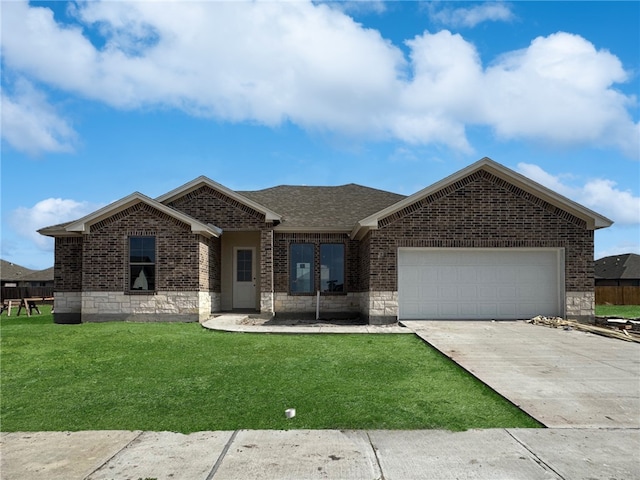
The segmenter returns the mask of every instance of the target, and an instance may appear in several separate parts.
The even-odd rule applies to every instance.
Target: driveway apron
[[[410,328],[425,341],[453,360],[486,384],[548,427],[560,428],[640,428],[640,345],[573,330],[554,329],[522,322],[438,321],[402,321],[404,325]]]

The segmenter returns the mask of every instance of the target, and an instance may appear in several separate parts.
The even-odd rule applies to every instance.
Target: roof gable
[[[210,179],[205,176],[201,176],[171,191],[156,198],[156,201],[166,205],[198,189],[203,186],[207,186],[212,189],[217,191],[250,208],[265,215],[265,221],[281,221],[281,215],[259,203]]]
[[[39,230],[40,234],[53,236],[86,234],[90,232],[90,227],[95,224],[131,207],[139,203],[143,203],[152,207],[163,213],[184,223],[190,226],[192,232],[203,235],[206,237],[219,237],[222,232],[218,227],[211,225],[207,225],[185,214],[167,206],[138,192],[136,192],[75,221]]]
[[[465,178],[481,170],[485,171],[564,211],[584,221],[589,229],[604,228],[610,226],[613,222],[607,218],[565,197],[486,157],[479,161],[447,177],[386,208],[360,220],[351,232],[352,238],[361,238],[368,230],[378,228],[379,223],[382,219],[397,213],[429,196],[451,187]]]

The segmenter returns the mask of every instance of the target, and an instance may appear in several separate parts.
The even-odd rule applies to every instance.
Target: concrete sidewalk
[[[492,429],[455,432],[432,430],[406,431],[351,431],[321,430],[200,432],[187,435],[167,432],[111,431],[4,433],[0,436],[2,451],[0,470],[2,480],[114,480],[131,479],[202,480],[273,479],[282,480],[329,479],[362,480],[461,479],[513,480],[546,479],[640,479],[640,431],[632,429]]]

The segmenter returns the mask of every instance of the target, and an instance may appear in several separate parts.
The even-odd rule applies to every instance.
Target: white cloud
[[[11,225],[17,234],[34,242],[38,248],[45,250],[53,250],[53,243],[51,238],[40,235],[37,230],[44,227],[66,222],[80,218],[97,209],[100,205],[95,205],[88,202],[79,202],[71,199],[51,198],[40,201],[31,207],[20,207],[12,212],[9,219]]]
[[[616,182],[608,179],[591,179],[579,186],[570,185],[563,181],[562,176],[555,176],[545,171],[537,165],[524,163],[519,163],[516,168],[520,173],[552,190],[577,202],[613,220],[616,224],[625,225],[640,225],[640,197],[636,196],[630,191],[616,188]]]
[[[484,80],[487,86],[482,99],[485,103],[482,109],[485,123],[493,126],[499,135],[508,138],[526,138],[563,145],[598,145],[618,148],[629,156],[639,158],[640,126],[634,123],[627,109],[635,103],[635,99],[626,96],[614,89],[612,85],[627,81],[628,77],[619,59],[607,51],[598,51],[591,43],[579,36],[565,33],[557,33],[546,37],[537,37],[527,49],[506,54],[486,70]]]
[[[77,137],[76,133],[66,120],[62,118],[48,102],[44,94],[36,90],[30,82],[24,80],[16,82],[14,95],[8,95],[4,89],[0,92],[1,112],[2,138],[17,150],[24,151],[32,155],[36,155],[42,152],[68,152],[73,151],[73,145]]]
[[[3,4],[2,29],[2,53],[6,68],[68,92],[107,103],[117,108],[170,107],[200,116],[235,122],[248,121],[273,126],[289,121],[306,129],[379,140],[393,138],[412,144],[438,144],[466,154],[474,150],[465,133],[468,126],[488,126],[504,139],[521,139],[564,146],[583,145],[616,148],[633,158],[640,158],[640,127],[630,116],[637,100],[616,90],[615,85],[630,80],[617,56],[598,49],[582,37],[561,33],[535,39],[527,49],[506,53],[489,66],[484,66],[473,44],[447,31],[424,33],[406,41],[410,51],[408,58],[377,31],[363,27],[337,8],[306,2],[121,2],[82,2],[75,12],[78,26],[56,24],[50,9],[16,1]],[[503,3],[466,8],[465,22],[505,18],[510,9]],[[104,45],[96,48],[86,32],[103,37]]]
[[[430,16],[432,20],[439,22],[444,25],[455,27],[474,27],[479,24],[488,21],[512,21],[515,17],[508,4],[500,2],[490,2],[466,8],[446,8],[438,10],[437,3],[429,3]]]

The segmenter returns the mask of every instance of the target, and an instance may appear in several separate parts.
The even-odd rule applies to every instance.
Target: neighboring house
[[[23,278],[27,275],[34,273],[35,271],[4,260],[0,260],[0,282],[2,287],[18,287]]]
[[[0,260],[0,282],[3,287],[53,287],[54,283],[54,267],[43,270],[32,270],[4,260]]]
[[[0,297],[2,300],[9,299],[15,299],[33,297],[50,297],[53,295],[54,277],[54,267],[43,270],[32,270],[4,260],[0,260],[0,281],[1,285],[0,292]]]
[[[353,184],[333,187],[280,186],[252,192],[234,191],[202,176],[155,199],[136,192],[78,220],[40,230],[43,235],[55,237],[55,321],[59,323],[116,319],[204,321],[214,312],[232,310],[257,311],[267,314],[298,314],[315,311],[318,291],[322,317],[340,313],[358,314],[374,325],[405,319],[521,319],[540,314],[592,320],[594,312],[594,230],[612,225],[610,220],[486,158],[408,197]]]
[[[33,272],[28,274],[23,277],[21,281],[19,286],[30,287],[54,287],[54,267],[50,267],[50,268]]]
[[[595,261],[595,286],[640,286],[640,255],[630,253],[626,254],[616,255],[605,257]]]

